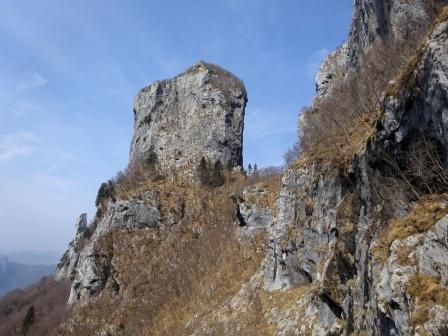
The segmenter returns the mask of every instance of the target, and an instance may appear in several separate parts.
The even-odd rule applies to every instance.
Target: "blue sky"
[[[245,82],[249,97],[245,122],[244,160],[262,166],[282,164],[282,155],[295,140],[297,115],[302,107],[310,104],[315,91],[314,76],[324,56],[345,40],[351,16],[353,0],[193,0],[189,1],[121,0],[18,0],[0,1],[0,249],[63,250],[73,235],[76,217],[82,212],[88,212],[90,219],[94,211],[93,205],[98,185],[126,166],[133,127],[132,100],[138,90],[156,80],[172,77],[199,60],[216,63],[233,72]]]

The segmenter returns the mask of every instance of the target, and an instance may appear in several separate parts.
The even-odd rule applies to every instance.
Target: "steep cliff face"
[[[285,173],[279,201],[279,216],[271,229],[269,250],[265,268],[264,285],[267,290],[287,290],[308,286],[315,288],[316,295],[303,299],[308,307],[315,307],[315,317],[305,314],[306,318],[294,322],[313,324],[312,335],[358,334],[369,335],[444,335],[447,329],[446,280],[446,265],[443,261],[448,257],[445,227],[447,219],[446,196],[439,196],[417,202],[417,209],[410,203],[406,188],[410,186],[413,194],[425,183],[415,178],[393,183],[390,178],[398,171],[400,176],[406,175],[405,171],[416,164],[425,169],[415,148],[424,140],[436,149],[431,165],[445,165],[447,161],[447,125],[448,26],[443,15],[439,23],[399,77],[392,82],[380,105],[380,110],[384,111],[365,147],[346,164],[336,168],[323,164],[309,164]],[[361,6],[354,11],[368,16],[369,10]],[[438,180],[432,187],[435,191],[443,184]],[[420,13],[420,3],[414,2],[416,11]]]
[[[57,267],[55,274],[55,279],[59,281],[64,280],[72,280],[74,273],[79,257],[80,252],[84,246],[85,240],[85,235],[88,228],[87,218],[87,214],[81,214],[76,223],[76,232],[74,240],[69,244],[69,248],[67,249]]]
[[[234,166],[242,166],[242,148],[244,113],[247,100],[247,95],[243,83],[231,73],[217,66],[203,62],[199,62],[183,73],[170,80],[158,81],[140,91],[134,102],[135,129],[130,152],[130,163],[138,159],[145,159],[152,146],[159,159],[163,169],[176,169],[196,166],[202,156],[214,162],[219,160],[224,165],[230,161]]]
[[[446,0],[419,0],[413,1],[379,0],[355,0],[353,16],[348,39],[342,46],[328,56],[321,66],[316,78],[318,98],[323,97],[332,88],[333,84],[344,78],[348,72],[356,70],[362,57],[376,41],[398,38],[414,41],[417,46],[422,35],[428,28],[442,6],[448,3]]]

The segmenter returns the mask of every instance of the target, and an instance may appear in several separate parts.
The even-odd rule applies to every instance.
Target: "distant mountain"
[[[57,264],[61,257],[62,253],[57,251],[15,251],[1,250],[0,248],[0,257],[7,257],[10,262],[15,262],[20,264],[29,265],[50,265]]]
[[[15,289],[19,288],[23,288],[28,286],[39,280],[44,276],[49,275],[53,273],[56,265],[27,265],[9,261],[7,257],[0,256],[0,296],[1,296]]]

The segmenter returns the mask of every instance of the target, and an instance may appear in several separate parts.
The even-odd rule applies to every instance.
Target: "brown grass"
[[[377,41],[361,59],[359,67],[355,73],[335,75],[339,78],[339,83],[332,91],[330,95],[316,102],[315,106],[303,113],[303,121],[300,126],[300,139],[303,150],[300,160],[296,162],[295,167],[302,167],[312,162],[327,163],[335,167],[344,164],[363,149],[369,137],[373,134],[376,123],[382,116],[383,112],[380,107],[380,101],[384,93],[389,96],[396,96],[405,89],[414,89],[416,81],[413,75],[414,71],[421,60],[425,47],[426,38],[438,23],[447,20],[448,10],[446,5],[443,9],[436,8],[434,15],[440,13],[437,19],[421,26],[419,32],[412,32],[412,38],[404,40],[393,39],[385,41]],[[394,79],[391,84],[388,82]]]
[[[35,322],[31,326],[27,335],[40,336],[46,336],[64,320],[67,314],[66,303],[68,299],[69,291],[69,283],[56,281],[51,277],[45,277],[40,281],[33,285],[23,290],[17,290],[6,295],[0,299],[0,336],[7,336],[18,335],[24,318],[28,309],[32,304],[35,308],[36,314]]]
[[[260,265],[265,253],[265,238],[261,236],[254,237],[252,241],[241,244],[236,235],[236,214],[234,201],[230,195],[240,188],[241,180],[236,176],[228,183],[220,188],[210,189],[201,188],[197,184],[170,176],[158,181],[149,180],[126,191],[121,190],[117,198],[130,198],[148,191],[154,192],[163,205],[159,211],[173,211],[183,202],[185,211],[179,222],[166,229],[147,229],[128,232],[121,231],[113,232],[105,243],[112,256],[111,268],[106,289],[89,305],[80,309],[58,332],[59,335],[88,335],[99,329],[109,328],[119,335],[137,334],[142,335],[183,335],[187,324],[193,317],[208,313],[234,295],[255,272]]]
[[[428,310],[436,304],[448,308],[448,289],[441,287],[439,281],[437,279],[426,274],[415,274],[409,281],[407,289],[414,302],[414,310],[411,316],[411,324],[415,327],[419,326],[428,321],[430,317]]]
[[[301,155],[298,161],[293,164],[292,168],[299,168],[307,166],[314,162],[319,163],[328,163],[332,166],[336,166],[342,163],[347,163],[355,154],[360,152],[364,147],[368,138],[373,132],[373,126],[369,118],[361,118],[346,125],[344,131],[334,128],[325,132],[325,137],[319,137],[315,142],[311,143]]]
[[[303,120],[301,124],[301,145],[303,149],[302,157],[298,164],[305,165],[311,162],[324,162],[336,166],[345,163],[363,148],[367,140],[373,132],[376,121],[383,115],[379,104],[383,92],[387,87],[389,80],[397,76],[397,70],[404,66],[413,52],[411,45],[402,41],[391,40],[389,41],[377,41],[361,60],[358,70],[341,79],[330,95],[318,101],[314,107],[304,113]]]
[[[400,239],[401,240],[413,235],[426,232],[433,227],[436,222],[448,214],[448,208],[446,203],[448,199],[448,195],[444,194],[442,195],[435,195],[425,196],[420,202],[416,203],[412,210],[406,217],[398,219],[392,219],[384,230],[380,233],[379,240],[379,244],[373,251],[373,256],[378,260],[384,263],[389,255],[389,249],[393,241]]]

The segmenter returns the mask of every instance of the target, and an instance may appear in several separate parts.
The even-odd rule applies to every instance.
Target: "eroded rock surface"
[[[347,168],[334,171],[323,165],[311,165],[285,173],[279,201],[279,214],[271,231],[263,284],[268,291],[286,291],[303,286],[316,286],[317,292],[309,302],[318,312],[313,322],[313,335],[343,335],[357,332],[366,335],[444,335],[448,321],[444,319],[447,307],[441,303],[446,294],[446,265],[442,260],[448,259],[446,216],[424,232],[396,241],[386,248],[387,258],[382,260],[375,257],[376,249],[384,244],[381,231],[389,224],[383,220],[386,212],[399,219],[408,212],[403,191],[398,188],[387,187],[388,173],[382,161],[386,155],[404,169],[410,166],[418,159],[411,149],[423,139],[430,141],[440,150],[441,160],[446,163],[447,144],[448,50],[448,24],[442,21],[433,31],[399,86],[393,81],[381,104],[384,113],[377,125],[375,133],[363,151],[353,157]],[[430,283],[438,294],[433,298],[431,311],[425,310],[429,300],[418,296]]]
[[[271,209],[274,202],[271,199],[277,195],[272,195],[273,191],[269,190],[261,185],[255,185],[244,189],[241,199],[238,200],[238,204],[239,232],[243,237],[249,237],[263,232],[267,232],[268,228],[273,224],[275,216],[275,209]]]
[[[97,294],[104,288],[109,277],[113,276],[112,261],[113,257],[111,233],[118,230],[129,231],[148,228],[167,229],[183,217],[183,200],[180,195],[175,198],[172,205],[165,204],[159,192],[149,191],[142,194],[138,194],[126,200],[107,200],[99,206],[100,210],[95,219],[93,226],[89,230],[91,236],[80,246],[75,243],[77,254],[73,255],[69,253],[72,276],[73,280],[69,303],[74,304],[78,302],[85,303],[88,299]]]
[[[436,15],[437,10],[448,3],[446,0],[438,0],[434,1],[422,0],[411,1],[367,0],[355,0],[353,16],[348,39],[342,46],[328,56],[321,66],[316,78],[317,92],[317,98],[321,98],[331,91],[334,83],[336,83],[342,79],[350,72],[355,70],[359,66],[359,62],[362,56],[365,55],[375,41],[381,40],[386,40],[392,37],[396,37],[407,40],[415,40],[422,32],[426,31]]]
[[[85,236],[88,231],[87,214],[83,213],[85,214],[81,214],[76,223],[76,232],[74,240],[70,242],[69,247],[63,256],[57,267],[55,274],[55,279],[59,281],[68,280],[72,280],[74,275],[74,271],[78,261],[79,255],[81,251],[84,246],[85,240]]]
[[[132,162],[140,158],[144,159],[152,145],[159,159],[161,166],[165,169],[196,167],[203,156],[213,162],[220,160],[222,165],[226,165],[230,161],[233,166],[242,166],[242,156],[244,117],[247,95],[244,85],[239,79],[229,72],[217,66],[203,62],[199,62],[183,73],[170,80],[158,81],[140,91],[134,102],[135,128],[130,153],[130,161]]]

